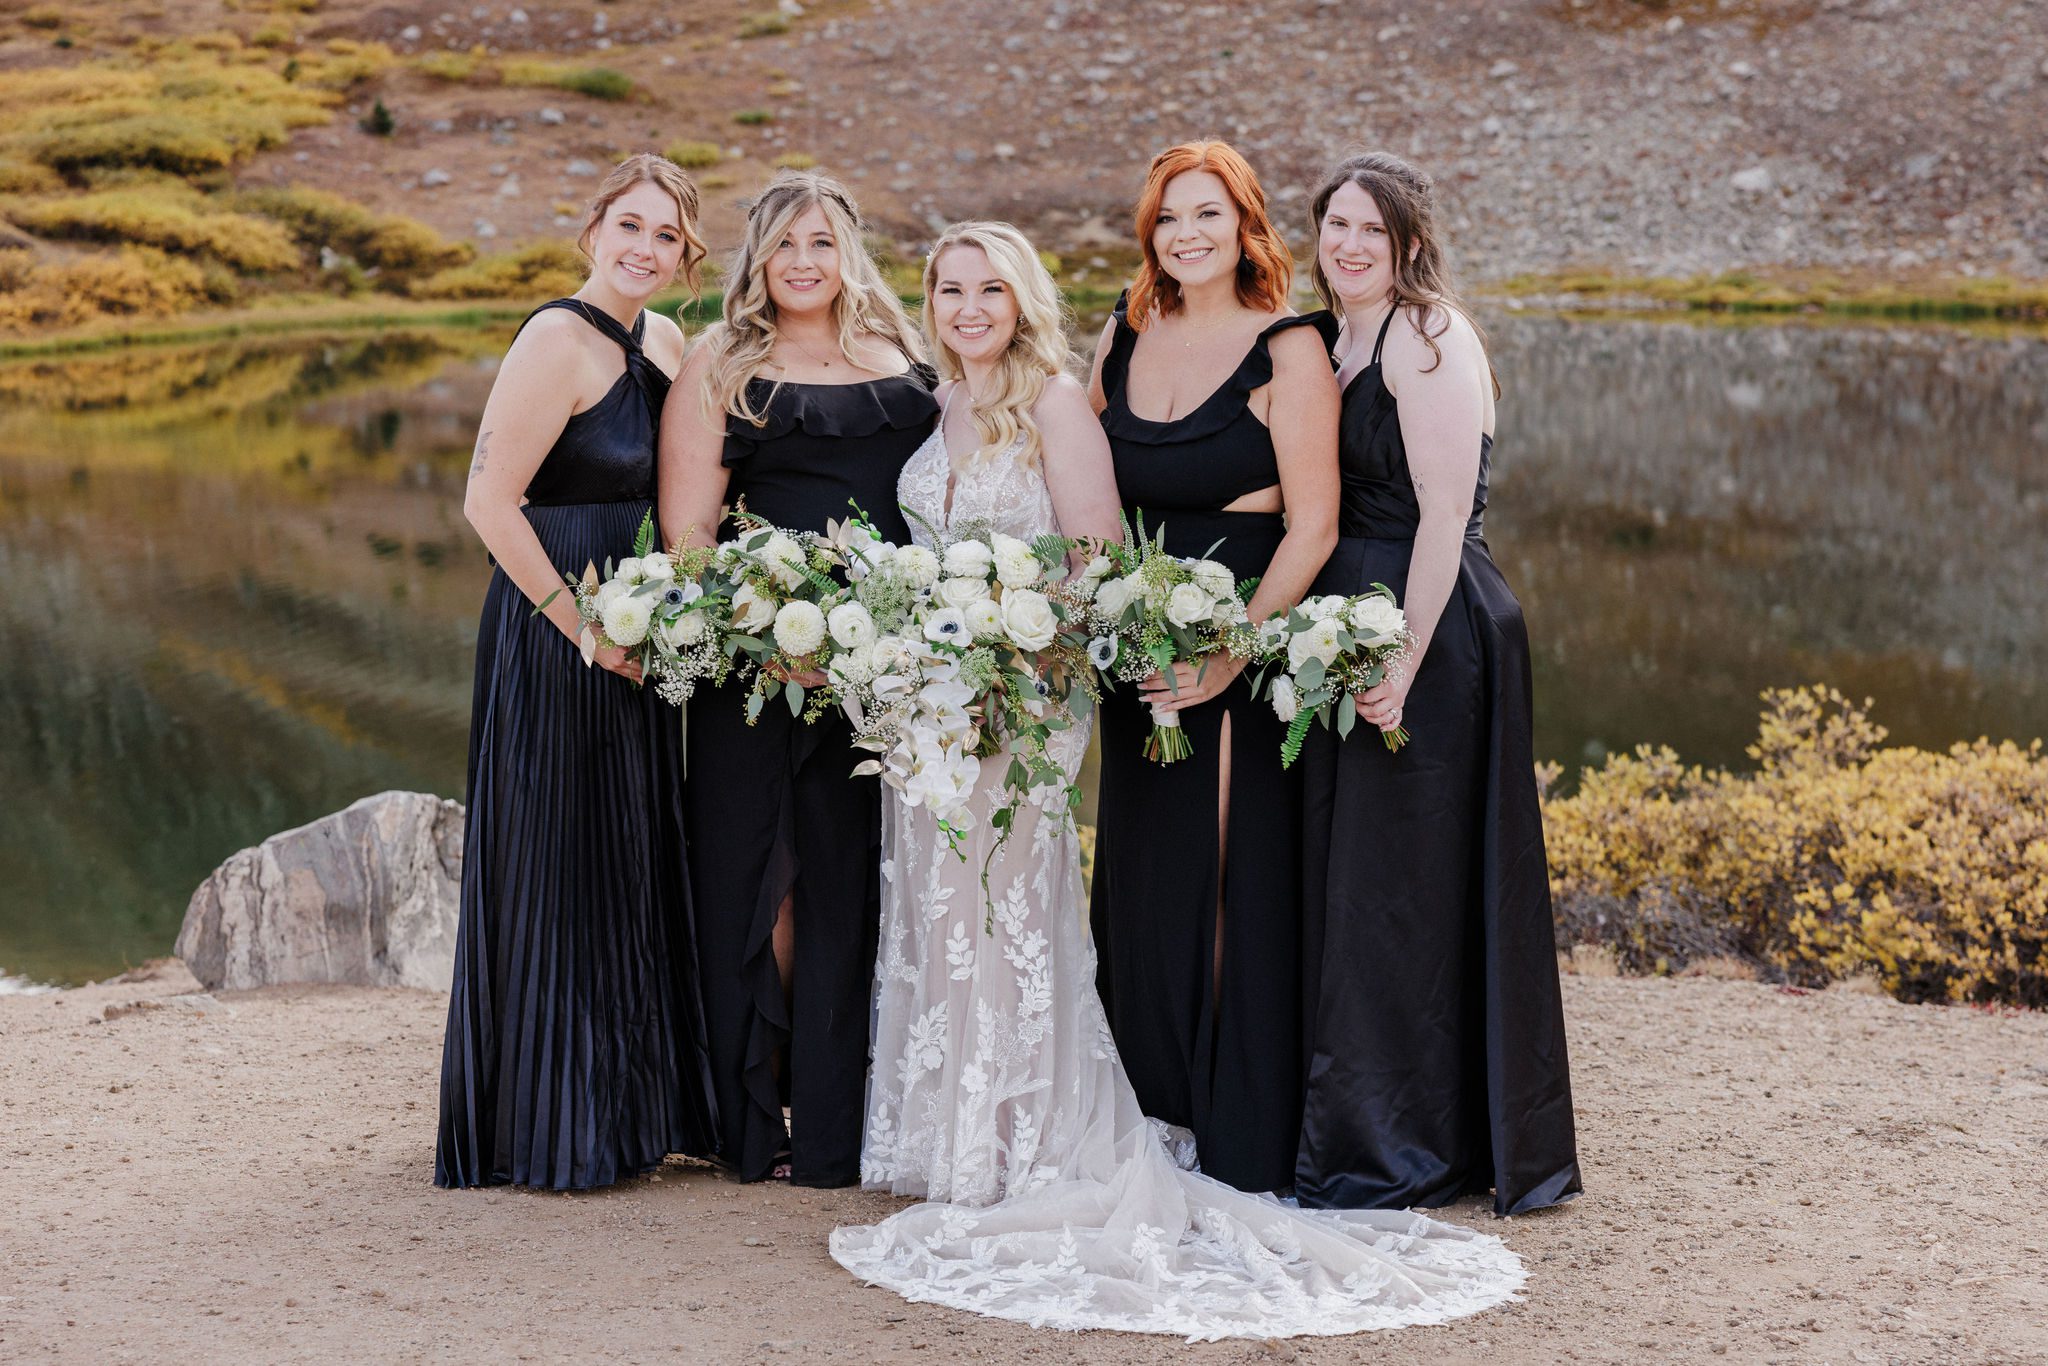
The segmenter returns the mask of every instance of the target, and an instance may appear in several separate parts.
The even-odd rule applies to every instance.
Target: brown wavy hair
[[[1134,215],[1134,230],[1144,257],[1130,288],[1125,317],[1134,330],[1143,331],[1152,317],[1178,312],[1182,305],[1180,285],[1162,268],[1152,239],[1168,182],[1188,171],[1208,171],[1218,176],[1239,213],[1236,295],[1246,307],[1269,312],[1285,307],[1291,290],[1294,266],[1292,256],[1267,212],[1267,199],[1254,170],[1241,154],[1224,141],[1206,140],[1174,145],[1152,160]]]
[[[583,225],[576,239],[577,249],[589,260],[591,240],[614,202],[640,184],[649,183],[668,193],[676,200],[684,249],[678,273],[694,297],[701,297],[700,267],[708,255],[708,248],[697,232],[700,201],[697,186],[679,166],[656,153],[644,152],[629,156],[609,173],[590,202]]]
[[[1417,331],[1440,365],[1442,354],[1436,340],[1450,325],[1449,313],[1460,315],[1474,329],[1484,352],[1487,334],[1454,291],[1437,214],[1435,183],[1430,176],[1411,163],[1389,152],[1372,152],[1349,157],[1333,168],[1311,200],[1310,227],[1319,244],[1323,220],[1334,194],[1347,183],[1356,185],[1374,200],[1386,228],[1393,283],[1389,292],[1395,309],[1415,308]],[[1342,317],[1342,305],[1323,269],[1319,245],[1310,268],[1311,286],[1324,305]],[[1502,391],[1489,357],[1487,363],[1496,399]]]

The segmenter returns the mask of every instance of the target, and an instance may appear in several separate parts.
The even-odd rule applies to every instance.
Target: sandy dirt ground
[[[1214,1362],[2047,1362],[2048,1017],[1902,1005],[1858,991],[1799,994],[1741,981],[1566,978],[1586,1195],[1572,1206],[1498,1225],[1475,1200],[1447,1214],[1503,1233],[1532,1271],[1524,1302],[1446,1327],[1350,1338],[1187,1345],[1170,1338],[1048,1332],[918,1305],[854,1283],[825,1254],[827,1230],[894,1209],[888,1196],[739,1185],[690,1163],[600,1194],[440,1193],[430,1183],[443,997],[399,991],[294,987],[210,998],[173,962],[130,980],[0,1004],[0,1361],[306,1361],[471,1360]]]

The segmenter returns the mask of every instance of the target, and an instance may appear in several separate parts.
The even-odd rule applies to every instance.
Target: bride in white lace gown
[[[1174,1333],[1194,1339],[1332,1334],[1446,1321],[1512,1299],[1525,1276],[1519,1259],[1495,1238],[1404,1211],[1303,1211],[1270,1197],[1248,1195],[1191,1171],[1185,1134],[1145,1120],[1122,1069],[1099,1001],[1074,829],[1027,806],[990,868],[994,933],[986,934],[979,873],[993,837],[986,816],[1000,800],[1001,762],[985,763],[966,860],[948,850],[932,816],[885,789],[883,910],[862,1183],[927,1200],[873,1225],[835,1229],[830,1252],[851,1273],[909,1298],[1043,1326]],[[902,470],[900,501],[941,532],[973,523],[1026,540],[1047,529],[1071,535],[1115,535],[1117,503],[1107,446],[1079,385],[1065,376],[1057,292],[1027,241],[1008,225],[969,223],[948,230],[927,262],[925,323],[951,384],[939,427]],[[1055,735],[1055,758],[1077,774],[1089,737],[1084,724]]]

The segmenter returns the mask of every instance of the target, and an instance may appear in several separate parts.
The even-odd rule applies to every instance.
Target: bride
[[[1026,804],[988,871],[994,933],[984,934],[980,872],[993,838],[986,815],[1000,796],[1001,761],[987,765],[965,860],[950,850],[929,810],[909,807],[885,787],[882,924],[862,1184],[926,1200],[873,1225],[835,1229],[830,1252],[852,1274],[909,1298],[1048,1327],[1173,1333],[1195,1339],[1332,1334],[1446,1321],[1512,1299],[1525,1273],[1500,1240],[1404,1211],[1302,1211],[1268,1196],[1247,1195],[1184,1168],[1189,1136],[1145,1119],[1115,1051],[1098,995],[1074,829]],[[1009,224],[970,222],[947,229],[926,262],[924,320],[943,376],[941,423],[904,467],[898,489],[921,541],[971,526],[1027,539],[1048,529],[1072,537],[1116,537],[1119,507],[1107,443],[1081,386],[1067,375],[1057,290],[1027,240]],[[1072,779],[1083,761],[1088,727],[1055,732],[1052,754]]]

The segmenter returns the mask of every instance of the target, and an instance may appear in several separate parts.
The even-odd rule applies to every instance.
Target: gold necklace
[[[1190,319],[1183,312],[1182,316],[1184,328],[1191,328],[1199,332],[1211,332],[1229,322],[1228,318],[1220,318],[1208,323],[1197,323]],[[1195,344],[1193,338],[1183,339],[1184,350],[1192,351]]]
[[[830,368],[833,362],[820,356],[790,334],[781,334],[778,339],[787,341],[823,368]]]

